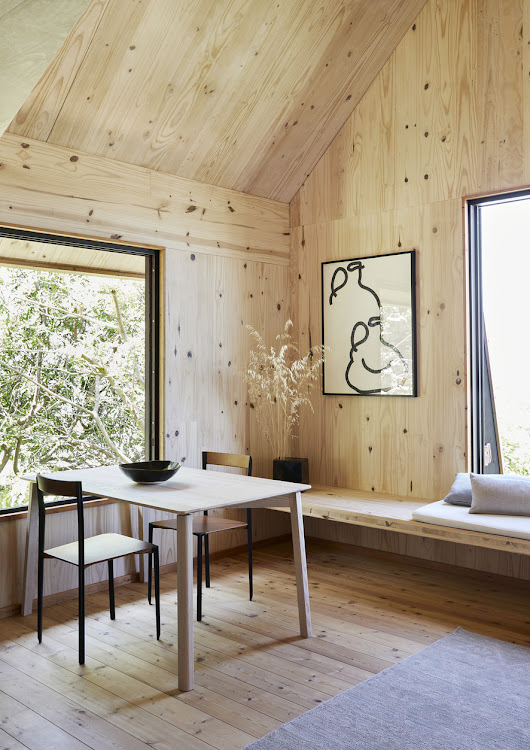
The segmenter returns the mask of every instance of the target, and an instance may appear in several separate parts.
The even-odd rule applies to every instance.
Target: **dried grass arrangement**
[[[298,345],[292,341],[290,330],[293,324],[291,320],[287,320],[283,333],[275,337],[279,346],[267,348],[260,333],[251,326],[246,326],[256,343],[256,348],[250,351],[248,369],[242,374],[249,387],[249,395],[251,403],[256,410],[256,416],[266,438],[273,448],[275,457],[284,458],[289,455],[290,440],[294,435],[294,429],[299,420],[300,407],[307,405],[313,410],[309,395],[318,378],[320,368],[324,360],[325,348],[320,345],[311,347],[306,354],[301,355]]]

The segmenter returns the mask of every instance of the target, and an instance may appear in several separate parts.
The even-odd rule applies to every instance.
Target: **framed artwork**
[[[415,250],[405,252],[322,263],[322,306],[323,344],[328,347],[323,372],[323,393],[330,395],[417,396],[416,373]]]

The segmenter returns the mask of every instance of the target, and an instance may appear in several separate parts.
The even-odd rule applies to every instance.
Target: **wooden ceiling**
[[[72,28],[88,5],[88,0],[53,0],[49,3],[45,0],[0,0],[0,76],[0,136],[4,132],[60,48]]]
[[[88,8],[9,128],[11,133],[200,181],[286,202],[290,201],[416,17],[425,0],[232,0],[91,0]]]

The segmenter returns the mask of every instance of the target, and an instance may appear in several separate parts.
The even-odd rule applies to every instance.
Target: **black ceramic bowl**
[[[166,481],[175,475],[182,465],[178,462],[158,460],[160,461],[155,461],[139,462],[127,464],[119,464],[120,468],[127,477],[138,483],[154,483]]]

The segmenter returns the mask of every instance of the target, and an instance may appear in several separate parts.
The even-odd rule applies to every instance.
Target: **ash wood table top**
[[[137,483],[128,478],[117,465],[83,469],[69,470],[52,474],[54,478],[82,482],[84,493],[127,502],[135,505],[178,514],[186,514],[234,506],[240,507],[251,502],[254,508],[257,501],[289,495],[310,489],[310,485],[293,483],[229,473],[208,471],[183,467],[169,480],[159,483]],[[35,475],[26,475],[25,479],[35,482]]]

